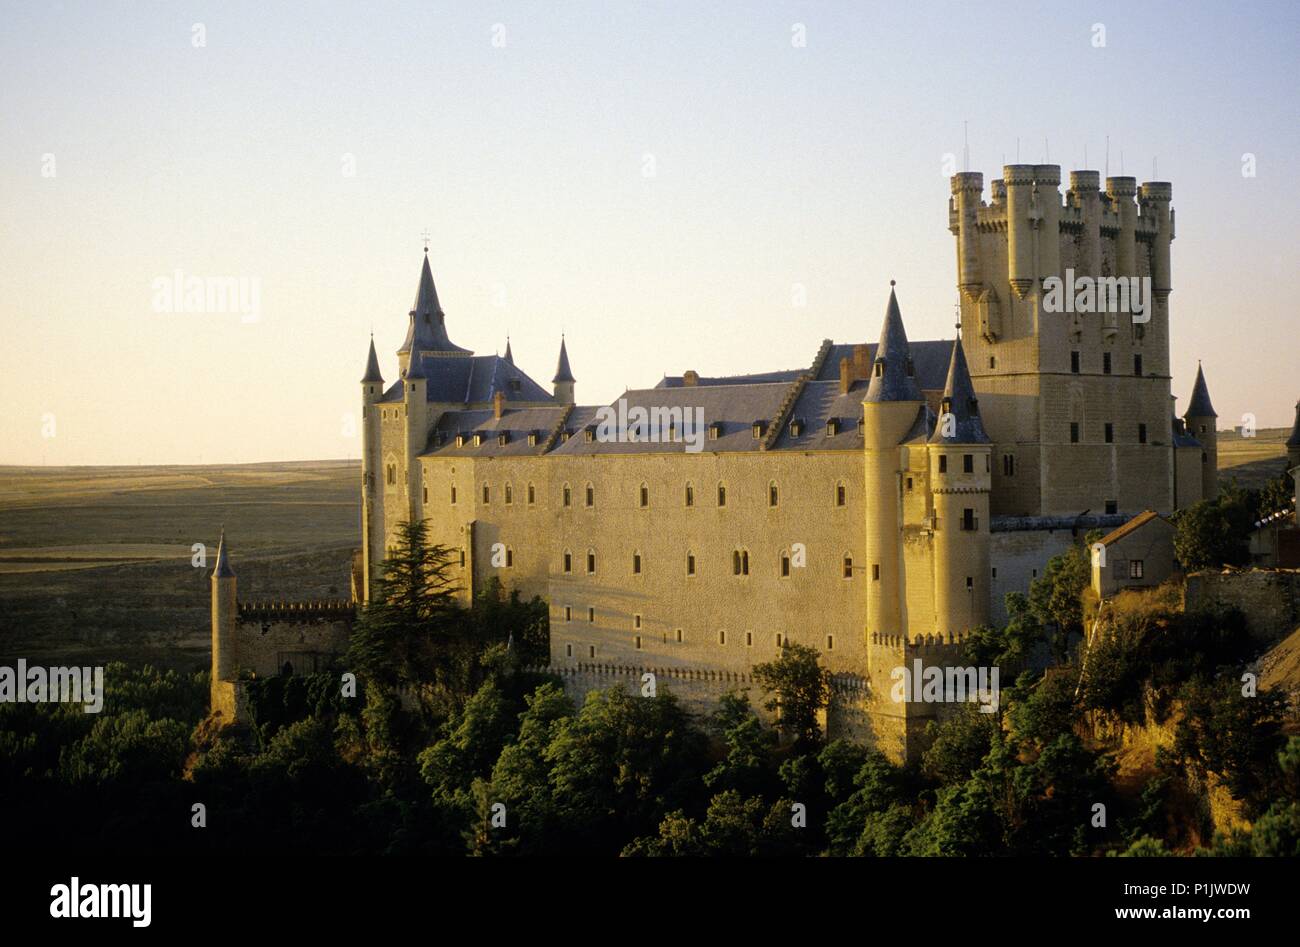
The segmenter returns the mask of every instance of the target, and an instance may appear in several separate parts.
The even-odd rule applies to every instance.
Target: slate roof
[[[564,414],[567,406],[555,405],[506,409],[498,420],[492,409],[462,410],[445,412],[431,433],[429,442],[422,456],[457,456],[474,457],[538,455],[544,452],[546,441]],[[456,444],[458,434],[472,435],[477,432],[483,435],[481,444],[475,445],[472,436],[467,437],[463,445]],[[538,434],[536,445],[529,445],[529,433]],[[501,445],[499,435],[504,432],[508,441]]]
[[[1174,447],[1181,447],[1202,449],[1204,447],[1199,440],[1187,430],[1184,420],[1174,416],[1172,420],[1172,438]]]
[[[915,382],[923,390],[941,391],[944,387],[950,360],[952,343],[944,340],[909,341],[909,350],[913,361]],[[818,381],[838,380],[840,359],[847,357],[852,361],[854,350],[857,346],[853,344],[834,344],[831,349],[818,375]],[[868,365],[874,363],[878,343],[866,343]]]
[[[929,442],[939,444],[979,444],[990,443],[978,411],[978,402],[959,338],[952,345],[950,364],[941,402],[940,416]],[[952,423],[946,423],[945,413],[952,415]]]
[[[504,392],[508,401],[554,403],[554,398],[520,369],[500,356],[443,357],[425,355],[421,358],[423,376],[427,378],[427,402],[470,404],[490,402],[497,391]],[[386,391],[381,399],[383,403],[401,402],[404,398],[404,383],[399,379]]]
[[[409,352],[414,345],[420,352],[437,352],[469,354],[469,350],[463,349],[451,342],[446,332],[445,317],[438,299],[426,250],[416,296],[410,315],[409,331],[398,353]]]
[[[553,383],[570,382],[576,381],[571,372],[564,339],[563,336],[557,364],[556,376],[552,379]]]
[[[1190,402],[1184,414],[1184,418],[1197,417],[1218,417],[1211,403],[1201,366],[1198,363],[1198,370]]]
[[[723,385],[736,385],[774,383],[792,383],[804,372],[803,368],[769,372],[726,376],[698,377],[696,387],[709,387]],[[682,376],[666,376],[655,387],[660,388],[672,388],[687,387]]]
[[[895,292],[892,287],[879,343],[873,357],[873,371],[864,401],[872,402],[917,401],[923,400],[914,375],[914,365]],[[883,360],[884,365],[882,373],[877,375],[874,370],[875,360]]]
[[[642,389],[625,392],[621,398],[626,400],[628,412],[634,408],[681,408],[685,421],[686,409],[692,409],[691,418],[697,417],[693,409],[701,409],[704,430],[699,441],[703,452],[759,451],[762,440],[753,436],[753,423],[757,420],[771,421],[782,405],[790,387],[783,383]],[[684,453],[687,445],[680,435],[674,440],[669,440],[665,431],[657,441],[637,441],[625,436],[625,429],[614,426],[611,440],[587,439],[583,432],[585,428],[599,426],[598,407],[584,407],[581,416],[578,411],[568,426],[576,431],[575,436],[556,446],[554,452],[560,454]],[[708,427],[716,423],[722,424],[717,439],[708,439]],[[617,421],[618,401],[606,407],[614,412]]]
[[[370,341],[367,365],[365,374],[361,383],[382,383],[383,379],[380,370],[373,338],[372,336]]]
[[[800,420],[800,434],[794,435],[787,420],[772,449],[809,450],[861,450],[863,446],[861,426],[861,403],[867,387],[866,380],[855,382],[847,394],[840,394],[838,376],[835,381],[812,381],[805,385],[789,414],[789,420]],[[831,434],[829,421],[833,418],[838,420],[838,433]]]

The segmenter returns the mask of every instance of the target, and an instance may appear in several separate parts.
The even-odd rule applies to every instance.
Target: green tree
[[[819,665],[819,652],[814,648],[793,643],[783,646],[779,659],[754,666],[753,678],[771,694],[764,706],[770,711],[778,713],[781,728],[794,735],[796,746],[817,745],[822,738],[817,716],[828,706],[831,695],[831,674]]]
[[[451,649],[464,633],[464,619],[453,599],[457,588],[449,574],[451,549],[428,541],[428,525],[424,521],[398,523],[396,547],[391,551],[373,585],[371,602],[362,612],[352,632],[347,664],[383,685],[416,687],[435,681],[443,683],[451,667]]]
[[[1032,581],[1028,598],[1030,606],[1041,623],[1052,627],[1056,631],[1052,639],[1053,651],[1059,661],[1064,658],[1068,652],[1070,637],[1083,633],[1083,616],[1081,594],[1092,578],[1089,554],[1085,546],[1076,544],[1049,560],[1041,577]]]

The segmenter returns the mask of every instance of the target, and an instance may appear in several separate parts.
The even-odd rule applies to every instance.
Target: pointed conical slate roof
[[[1184,414],[1184,418],[1197,417],[1218,417],[1211,403],[1201,366],[1198,362],[1198,370],[1191,397],[1188,407]]]
[[[361,381],[364,383],[382,383],[383,381],[378,362],[373,336],[372,334],[370,341],[367,365],[365,375]]]
[[[983,427],[973,386],[961,342],[958,338],[953,346],[949,369],[941,404],[942,406],[930,443],[967,444],[978,444],[989,443],[989,439]],[[951,414],[951,419],[946,418],[945,414]]]
[[[1296,408],[1296,415],[1295,420],[1291,434],[1286,442],[1286,447],[1295,447],[1300,446],[1300,401],[1297,401]]]
[[[408,365],[403,377],[409,379],[423,379],[427,377],[424,367],[424,360],[422,352],[418,350],[411,350]]]
[[[576,381],[571,372],[565,342],[562,335],[562,340],[557,367],[556,376],[552,379],[553,383],[570,382]]]
[[[229,564],[223,528],[220,535],[219,545],[216,565],[213,574],[213,578],[233,578],[235,575]]]
[[[507,344],[503,358],[504,360],[512,365],[514,364],[513,357],[509,337],[507,335]]]
[[[874,364],[864,402],[921,401],[922,397],[912,374],[910,350],[892,280],[891,290],[879,344],[876,349],[875,360],[877,364],[883,362],[883,370],[878,372]]]
[[[441,308],[426,251],[424,258],[415,301],[411,312],[407,335],[398,353],[409,352],[414,347],[423,352],[469,353],[451,342],[446,332],[444,314]]]

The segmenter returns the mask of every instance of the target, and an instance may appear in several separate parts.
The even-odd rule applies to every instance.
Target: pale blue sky
[[[502,349],[509,330],[517,363],[547,386],[564,329],[582,403],[600,402],[691,367],[708,374],[806,366],[822,340],[873,341],[893,277],[912,338],[952,337],[955,274],[943,156],[962,152],[962,120],[969,120],[971,168],[991,175],[1017,156],[1064,165],[1101,167],[1108,134],[1112,169],[1149,180],[1154,156],[1174,189],[1173,389],[1185,405],[1199,356],[1224,427],[1253,412],[1262,427],[1290,424],[1300,387],[1296,325],[1300,15],[1296,3],[848,4],[813,3],[5,4],[0,56],[0,463],[226,462],[359,456],[343,416],[354,412],[371,328],[390,380],[418,278],[421,230],[432,231],[431,259],[452,340],[481,354]],[[154,312],[151,282],[176,271],[259,281],[261,317]],[[1257,177],[1241,176],[1244,152],[1257,155]],[[1106,25],[1106,48],[1092,46],[1092,24]],[[806,285],[807,306],[790,305],[794,283]],[[795,23],[806,25],[806,48],[791,45]],[[192,45],[193,23],[206,27],[206,47]]]

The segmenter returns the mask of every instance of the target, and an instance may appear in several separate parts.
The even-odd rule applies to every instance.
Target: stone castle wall
[[[1300,570],[1280,569],[1262,569],[1195,572],[1187,576],[1184,586],[1184,608],[1238,608],[1247,616],[1252,637],[1262,644],[1271,644],[1290,634],[1300,625]]]

